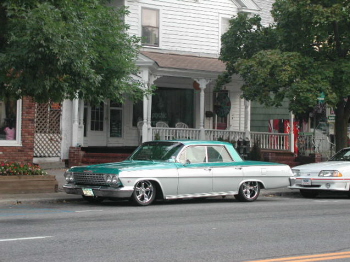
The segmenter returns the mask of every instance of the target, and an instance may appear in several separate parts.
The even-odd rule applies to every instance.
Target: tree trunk
[[[336,151],[338,151],[345,147],[348,147],[348,138],[347,134],[349,118],[349,114],[347,111],[347,107],[344,102],[340,102],[342,103],[338,103],[337,107],[335,110],[335,135]]]

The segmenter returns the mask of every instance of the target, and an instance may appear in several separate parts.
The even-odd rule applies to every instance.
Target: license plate
[[[304,186],[311,186],[312,184],[311,179],[302,179],[302,183],[300,183]]]
[[[84,196],[94,196],[93,190],[89,188],[84,188],[82,189]]]

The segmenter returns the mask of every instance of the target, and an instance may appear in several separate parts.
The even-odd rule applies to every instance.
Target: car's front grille
[[[76,184],[89,185],[95,185],[106,186],[108,185],[105,180],[104,175],[104,174],[83,173],[82,173],[74,173],[74,181]]]

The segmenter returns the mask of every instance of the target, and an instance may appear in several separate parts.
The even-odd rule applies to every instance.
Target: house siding
[[[25,97],[22,101],[22,125],[21,134],[22,146],[0,146],[0,161],[11,161],[22,163],[32,163],[34,154],[34,140],[35,120],[34,122],[35,116],[35,104],[32,98]]]
[[[237,14],[238,10],[237,6],[230,0],[185,1],[183,0],[166,0],[152,1],[144,0],[136,1],[126,0],[125,3],[131,13],[126,18],[126,23],[130,25],[129,34],[139,36],[141,35],[141,7],[158,9],[160,13],[160,43],[159,47],[150,47],[151,49],[158,50],[168,50],[179,53],[193,53],[200,55],[214,57],[218,57],[220,50],[220,39],[221,17],[231,17]],[[262,18],[262,22],[265,26],[273,22],[270,13],[273,1],[269,0],[263,1],[255,1],[260,8],[257,12]]]
[[[288,110],[288,102],[284,101],[286,102],[283,102],[282,106],[277,108],[275,107],[266,107],[256,102],[252,102],[251,107],[251,131],[260,132],[269,132],[269,128],[268,124],[269,120],[276,119],[290,119],[290,114]]]

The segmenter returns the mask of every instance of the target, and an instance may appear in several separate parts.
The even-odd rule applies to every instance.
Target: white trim
[[[22,100],[20,99],[21,100],[17,100],[17,104],[16,125],[16,139],[14,140],[0,140],[0,146],[8,147],[13,146],[22,146],[21,134],[22,126]]]

